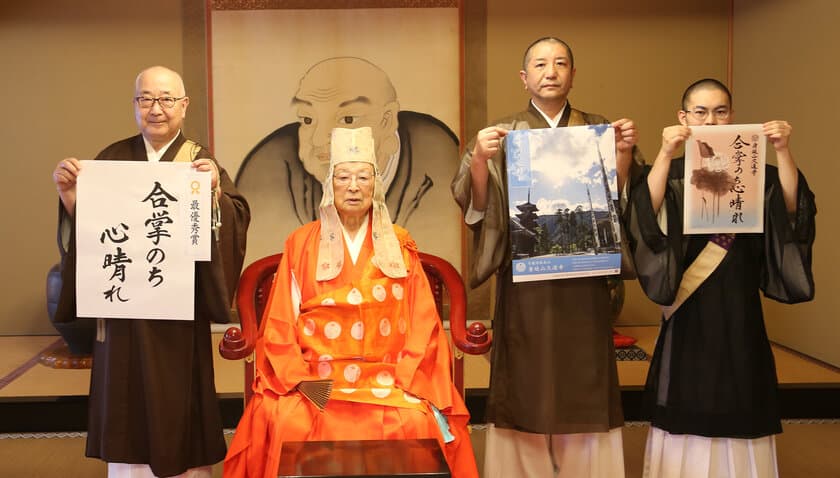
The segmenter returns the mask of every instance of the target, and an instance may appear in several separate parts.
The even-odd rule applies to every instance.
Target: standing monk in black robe
[[[651,425],[645,460],[645,477],[654,478],[731,477],[778,477],[774,435],[781,432],[777,379],[773,355],[764,324],[759,290],[768,297],[787,304],[813,299],[814,287],[811,264],[816,208],[813,194],[795,164],[789,146],[791,127],[786,121],[771,121],[763,124],[763,132],[776,151],[778,167],[767,165],[765,171],[764,210],[764,232],[745,234],[685,234],[683,230],[684,158],[670,158],[691,134],[691,126],[724,125],[732,121],[732,98],[727,87],[715,79],[703,79],[692,84],[685,92],[678,118],[681,124],[663,129],[661,149],[650,171],[632,185],[625,220],[639,280],[646,294],[663,308],[664,313],[645,388],[645,407],[650,416]]]
[[[190,161],[197,171],[210,171],[214,200],[214,212],[218,211],[221,224],[211,238],[211,262],[195,262],[194,321],[98,318],[90,389],[88,435],[86,455],[108,461],[108,476],[211,477],[211,466],[224,458],[226,450],[219,407],[215,391],[210,322],[228,322],[230,303],[241,270],[250,215],[247,202],[236,190],[231,180],[207,150],[182,136],[181,128],[189,102],[181,77],[174,71],[157,66],[145,70],[137,76],[134,102],[136,120],[141,134],[117,142],[104,149],[95,159],[135,161]],[[62,255],[62,290],[56,314],[56,322],[73,320],[76,315],[76,277],[75,224],[76,182],[79,174],[84,174],[77,158],[67,158],[59,162],[53,174],[61,203],[59,210],[59,239]]]

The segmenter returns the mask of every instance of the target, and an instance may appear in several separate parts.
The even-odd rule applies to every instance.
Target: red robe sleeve
[[[396,366],[396,380],[399,387],[428,402],[443,413],[448,422],[450,433],[456,438],[447,444],[439,440],[455,477],[478,477],[468,428],[469,413],[452,380],[451,354],[449,342],[436,308],[433,295],[413,241],[409,237],[402,243],[409,276],[406,281],[406,295],[408,299],[408,316],[410,331],[403,354],[403,358]]]
[[[404,256],[409,269],[406,284],[407,310],[410,334],[407,338],[402,360],[398,364],[396,370],[396,380],[400,387],[418,397],[427,400],[446,415],[467,415],[467,411],[452,381],[451,352],[449,342],[436,308],[433,295],[413,241],[408,237],[404,242]]]
[[[268,390],[282,396],[294,389],[301,381],[317,379],[311,372],[303,358],[301,349],[297,339],[296,316],[292,300],[292,284],[293,270],[292,265],[297,237],[293,234],[286,243],[286,248],[277,271],[260,328],[260,332],[256,345],[256,378],[254,384],[254,392],[263,393]]]

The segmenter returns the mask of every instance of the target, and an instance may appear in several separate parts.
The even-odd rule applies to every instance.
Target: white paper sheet
[[[195,260],[210,260],[211,208],[210,172],[194,172],[189,163],[177,162],[101,161],[82,161],[82,168],[78,178],[76,206],[77,300],[77,315],[81,317],[194,320]]]

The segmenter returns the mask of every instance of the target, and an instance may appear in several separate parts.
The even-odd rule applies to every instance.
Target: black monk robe
[[[714,271],[661,327],[646,383],[645,404],[653,426],[674,434],[687,434],[711,437],[756,438],[781,432],[775,364],[765,328],[759,292],[784,304],[810,300],[815,292],[810,260],[815,236],[815,200],[803,174],[799,173],[797,209],[794,215],[787,214],[776,167],[767,165],[764,200],[764,233],[737,234],[726,256]],[[661,305],[672,304],[684,272],[711,238],[708,234],[686,235],[683,230],[684,158],[672,159],[663,205],[659,210],[667,216],[665,232],[661,230],[652,208],[646,174],[633,184],[624,217],[640,283],[648,296]]]
[[[219,165],[221,194],[219,201],[222,222],[219,241],[213,236],[211,262],[196,262],[195,321],[116,319],[104,319],[104,332],[99,333],[94,346],[89,405],[89,417],[86,455],[109,462],[148,464],[156,476],[176,476],[191,468],[211,465],[222,460],[226,451],[219,406],[215,391],[210,321],[226,322],[229,316],[230,304],[244,259],[246,235],[250,214],[247,202],[236,190],[227,173]],[[75,319],[75,223],[59,203],[59,241],[62,247],[62,268],[63,289],[56,314],[58,322]],[[138,135],[110,145],[97,156],[97,160],[147,161],[143,137]],[[160,161],[172,161],[185,139],[180,133]],[[62,225],[69,226],[69,241],[62,241]],[[202,148],[195,158],[212,158],[210,152]]]

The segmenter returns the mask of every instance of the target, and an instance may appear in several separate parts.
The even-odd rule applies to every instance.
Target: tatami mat
[[[58,340],[59,336],[34,336],[16,337],[2,336],[0,340],[0,399],[18,397],[82,396],[88,394],[89,370],[52,369],[36,362],[40,353]],[[0,476],[11,477],[105,476],[105,467],[100,461],[84,458],[84,433],[0,435]],[[840,423],[836,420],[785,420],[783,434],[778,437],[778,458],[781,477],[840,476],[840,462],[834,459],[834,444],[840,442]],[[840,373],[836,368],[822,364],[783,347],[773,347],[781,387],[804,387],[812,385],[840,387]],[[648,425],[643,422],[629,422],[623,429],[627,478],[640,477]],[[221,394],[241,393],[243,389],[243,362],[223,360],[214,349],[217,392]],[[624,390],[640,390],[644,385],[649,361],[619,361],[618,366],[620,382]],[[469,357],[465,381],[468,388],[486,388],[489,375],[489,365],[486,357]],[[619,332],[636,338],[640,347],[649,353],[653,350],[657,327],[618,327]],[[476,426],[473,433],[474,449],[481,468],[484,454],[484,426]],[[222,333],[213,335],[213,348],[217,349]],[[214,467],[214,477],[221,477],[221,464]],[[11,376],[4,387],[1,379]]]
[[[36,363],[11,381],[4,387],[0,384],[0,397],[59,396],[87,395],[89,383],[89,370],[53,369]],[[795,386],[819,384],[832,384],[840,386],[840,371],[790,350],[773,345],[780,386]],[[59,336],[0,336],[0,379],[27,365],[43,350],[57,340]],[[214,349],[214,362],[217,392],[221,394],[241,393],[243,389],[243,362],[224,360]],[[644,387],[649,361],[618,361],[618,367],[620,384],[624,388],[639,388]],[[466,388],[485,388],[489,382],[489,366],[486,357],[468,357],[465,374]],[[636,338],[640,347],[650,354],[656,341],[657,328],[650,326],[616,328],[621,333]],[[217,348],[223,333],[214,333],[212,347]]]
[[[85,435],[76,433],[45,436],[16,436],[0,435],[0,476],[36,478],[80,477],[101,478],[106,477],[106,467],[101,461],[84,457]],[[840,477],[840,461],[834,459],[836,443],[840,442],[840,423],[784,423],[784,433],[777,437],[778,464],[781,477],[789,478],[806,477]],[[626,478],[641,478],[645,443],[649,427],[643,423],[629,423],[622,429]],[[472,433],[473,446],[480,471],[483,467],[485,440],[485,429],[477,426]],[[213,466],[213,478],[222,477],[222,464]],[[232,436],[228,430],[225,438],[229,442]]]

